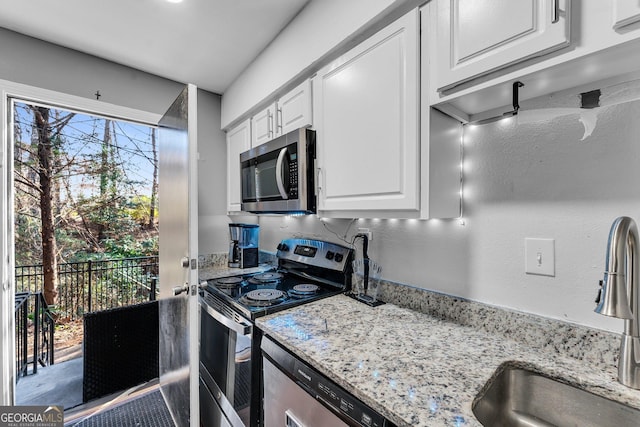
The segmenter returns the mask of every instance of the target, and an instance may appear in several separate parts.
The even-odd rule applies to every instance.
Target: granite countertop
[[[233,276],[256,273],[269,270],[275,267],[271,264],[264,263],[252,268],[233,268],[226,266],[215,266],[199,267],[198,272],[200,281]]]
[[[274,339],[399,426],[480,426],[471,409],[473,400],[490,378],[510,363],[577,386],[593,393],[640,408],[640,391],[630,389],[618,383],[616,367],[610,363],[599,364],[564,355],[557,351],[543,349],[493,333],[390,304],[373,308],[342,295],[338,295],[257,319],[257,326]]]

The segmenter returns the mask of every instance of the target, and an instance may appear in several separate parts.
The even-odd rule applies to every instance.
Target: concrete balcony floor
[[[162,396],[157,379],[122,392],[115,393],[83,404],[83,357],[77,357],[44,367],[38,367],[37,373],[21,377],[16,386],[16,405],[59,405],[64,407],[65,427],[83,427],[131,426],[142,427],[175,427]]]
[[[20,378],[16,385],[16,405],[58,405],[63,406],[65,410],[75,407],[82,404],[83,362],[83,357],[73,359],[43,367],[39,366],[36,374],[31,374]]]

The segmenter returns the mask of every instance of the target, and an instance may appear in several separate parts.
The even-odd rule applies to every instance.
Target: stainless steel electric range
[[[239,275],[209,280],[200,293],[200,387],[201,425],[206,426],[223,426],[252,427],[261,425],[262,420],[261,407],[261,382],[260,331],[254,327],[254,320],[259,317],[322,298],[346,292],[351,289],[353,249],[344,246],[319,240],[301,239],[282,240],[277,249],[277,268],[260,273]]]

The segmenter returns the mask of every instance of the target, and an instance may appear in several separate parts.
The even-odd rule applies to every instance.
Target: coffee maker
[[[259,225],[253,224],[229,223],[230,238],[228,262],[228,266],[232,268],[249,268],[258,266],[258,255]]]

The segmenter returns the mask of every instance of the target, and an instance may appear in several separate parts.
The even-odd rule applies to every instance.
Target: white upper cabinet
[[[311,80],[305,80],[304,82],[252,117],[251,121],[252,133],[252,148],[295,129],[312,125],[312,107],[311,84]]]
[[[617,30],[640,21],[640,1],[636,0],[615,0],[613,6],[614,10],[613,15],[614,20],[613,24],[613,28]]]
[[[320,211],[351,212],[400,210],[418,211],[420,206],[419,189],[420,174],[419,113],[419,11],[414,10],[383,29],[319,71],[314,79],[314,123],[317,130],[318,184],[318,203]]]
[[[241,191],[240,168],[240,153],[251,149],[251,121],[248,119],[227,132],[227,193],[228,211],[233,212],[240,211],[241,207]]]
[[[437,49],[430,54],[435,56],[436,89],[441,92],[445,92],[467,81],[509,66],[533,57],[540,56],[568,45],[570,41],[570,0],[436,0],[433,5],[434,19],[432,23],[431,36],[435,37]]]
[[[311,80],[306,79],[303,83],[280,98],[277,102],[277,122],[276,131],[280,134],[285,134],[296,129],[313,125],[312,116],[312,89]]]
[[[265,109],[254,115],[251,119],[251,146],[254,147],[273,139],[276,135],[276,122],[275,124],[277,107],[274,102]]]

